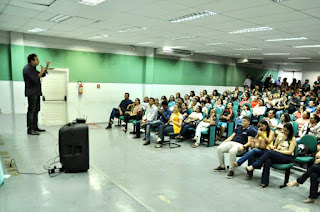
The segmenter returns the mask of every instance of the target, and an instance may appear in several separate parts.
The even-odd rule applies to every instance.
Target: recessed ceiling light
[[[232,45],[236,43],[230,42],[222,42],[220,43],[210,43],[205,45],[214,45],[212,46],[219,45]]]
[[[55,16],[47,20],[55,23],[59,23],[68,19],[72,17],[70,16],[62,15],[59,15]]]
[[[304,37],[301,37],[297,38],[284,38],[272,39],[264,40],[270,42],[287,41],[291,41],[302,40],[306,40],[308,39]]]
[[[246,33],[253,32],[268,31],[273,30],[273,28],[267,27],[259,27],[255,28],[251,28],[239,30],[228,32],[229,34],[233,34]]]
[[[263,50],[259,48],[238,48],[234,50],[241,51],[248,51],[259,50]]]
[[[268,56],[273,55],[290,55],[290,53],[263,53],[263,55],[270,55]]]
[[[306,59],[311,59],[311,57],[292,57],[287,59],[294,60],[306,60],[304,59],[308,60]]]
[[[193,39],[200,37],[195,35],[194,35],[190,35],[188,36],[176,37],[171,40],[178,40]]]
[[[119,30],[118,32],[130,32],[143,30],[147,29],[145,27],[137,26],[135,27],[124,29]]]
[[[97,35],[89,37],[88,39],[99,39],[108,37],[108,35],[102,34],[101,35]]]
[[[194,13],[179,17],[174,19],[170,19],[169,21],[173,23],[179,23],[187,21],[189,21],[197,19],[204,18],[204,17],[212,15],[212,16],[216,14],[215,12],[207,11],[201,11],[203,12]]]
[[[232,54],[235,56],[241,56],[241,54],[235,53],[237,54]]]
[[[180,49],[187,48],[187,46],[170,46],[172,47],[165,46],[167,47],[163,47],[163,51],[166,52],[172,52],[173,49]]]
[[[154,43],[152,42],[139,42],[135,44],[139,45],[144,45]]]
[[[194,52],[201,53],[210,52],[214,52],[216,50],[198,50]]]
[[[283,0],[271,0],[278,3],[279,2],[285,1]]]
[[[320,48],[320,45],[303,45],[301,46],[293,46],[293,48]]]
[[[79,1],[78,3],[90,6],[95,6],[105,1],[106,0],[81,0],[83,1]]]
[[[46,31],[47,29],[38,28],[34,28],[30,30],[28,30],[28,33],[36,33]]]

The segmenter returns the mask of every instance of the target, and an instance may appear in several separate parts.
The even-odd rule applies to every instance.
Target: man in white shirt
[[[272,75],[270,75],[270,83],[274,84],[275,82],[275,80],[274,80]]]
[[[141,125],[145,126],[147,122],[150,122],[156,120],[157,116],[158,110],[157,106],[154,105],[154,98],[150,97],[149,100],[149,104],[146,109],[145,115],[143,116],[142,120],[138,121],[136,124],[136,136],[132,137],[135,138],[140,138],[140,127]]]
[[[278,122],[275,117],[275,112],[274,110],[270,110],[268,113],[268,117],[266,117],[263,119],[269,122],[269,126],[272,127],[276,126],[278,123]]]
[[[246,86],[247,85],[250,89],[251,87],[251,77],[248,73],[246,80],[245,80],[243,85]]]

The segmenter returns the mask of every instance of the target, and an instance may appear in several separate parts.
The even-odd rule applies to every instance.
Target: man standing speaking
[[[36,66],[40,65],[39,64],[39,60],[36,54],[32,54],[28,56],[27,61],[28,59],[28,63],[23,69],[23,74],[25,85],[25,95],[28,99],[27,125],[28,128],[27,133],[31,135],[39,135],[39,132],[43,132],[46,130],[40,129],[39,130],[38,123],[38,114],[40,110],[40,96],[42,96],[41,83],[40,78],[45,77],[50,63],[49,61],[46,61],[46,67],[41,67],[41,71],[40,72],[36,70]]]

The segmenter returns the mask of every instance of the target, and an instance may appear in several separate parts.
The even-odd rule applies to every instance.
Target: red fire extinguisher
[[[78,83],[78,91],[81,96],[83,93],[83,85],[81,81],[76,82]]]

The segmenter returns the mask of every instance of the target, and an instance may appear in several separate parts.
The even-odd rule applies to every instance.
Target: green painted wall
[[[4,80],[8,81],[12,80],[11,71],[11,64],[10,49],[10,45],[6,44],[0,44],[0,80]]]
[[[22,71],[23,67],[26,63],[27,56],[32,53],[36,53],[40,60],[40,64],[45,65],[45,59],[51,61],[51,67],[60,68],[69,68],[69,82],[75,82],[79,81],[86,82],[115,83],[136,83],[159,84],[194,85],[241,86],[246,77],[247,72],[254,76],[264,76],[269,71],[266,70],[238,67],[220,64],[197,62],[169,59],[134,56],[104,53],[100,53],[79,51],[45,48],[11,45],[0,45],[0,52],[3,57],[4,64],[0,63],[0,70],[5,70],[0,72],[0,80],[8,80],[23,81]]]

